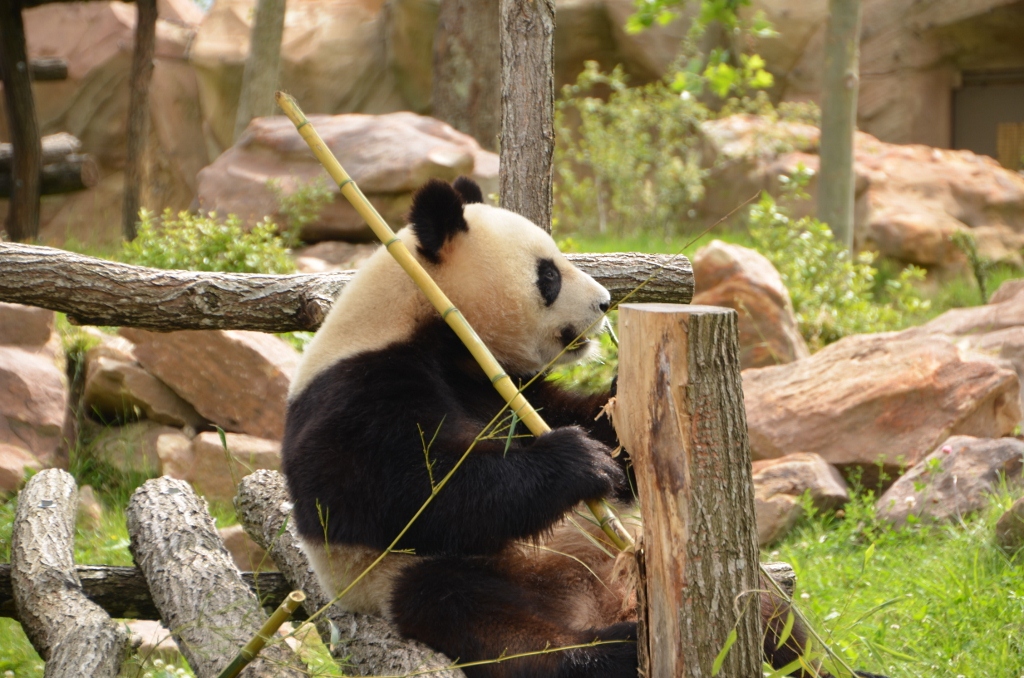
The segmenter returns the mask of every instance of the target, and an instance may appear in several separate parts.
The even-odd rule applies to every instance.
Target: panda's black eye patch
[[[537,280],[536,284],[546,306],[552,305],[559,295],[562,281],[562,275],[552,259],[539,259],[537,269]]]

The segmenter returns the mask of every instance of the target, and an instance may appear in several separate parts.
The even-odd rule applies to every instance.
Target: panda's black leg
[[[437,557],[421,559],[405,569],[396,583],[391,602],[392,615],[403,635],[419,640],[459,662],[484,662],[526,653],[531,655],[465,668],[467,678],[636,678],[635,624],[620,624],[583,632],[569,628],[565,622],[572,612],[576,592],[536,588],[537,582],[518,569],[515,558],[505,554],[493,557]],[[557,648],[591,643],[596,640],[624,641],[565,650]]]

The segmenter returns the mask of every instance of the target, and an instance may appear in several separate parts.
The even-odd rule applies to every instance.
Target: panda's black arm
[[[611,389],[593,394],[584,394],[568,390],[555,383],[540,378],[533,382],[523,393],[552,428],[567,426],[581,426],[593,437],[614,450],[619,444],[616,433],[608,416],[601,412],[614,393]]]
[[[531,539],[550,527],[581,501],[609,496],[625,483],[620,468],[609,456],[609,450],[577,427],[561,427],[538,438],[516,439],[506,447],[506,440],[480,440],[460,467],[409,531],[400,547],[415,549],[418,554],[437,553],[483,554],[496,552],[511,541]],[[453,435],[435,441],[432,451],[436,456],[435,478],[446,473],[473,441],[467,436]],[[452,431],[459,431],[459,426],[445,427]],[[414,508],[411,502],[403,512]]]

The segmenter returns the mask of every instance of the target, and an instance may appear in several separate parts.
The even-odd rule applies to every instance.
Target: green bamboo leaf
[[[738,636],[737,631],[734,627],[730,632],[723,647],[713,662],[711,675],[715,676],[720,672],[722,665],[730,650],[736,641]]]
[[[787,614],[787,619],[775,649],[781,648],[789,638],[791,634],[795,621],[795,616],[791,610]]]

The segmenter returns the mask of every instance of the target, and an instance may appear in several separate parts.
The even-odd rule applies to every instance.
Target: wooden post
[[[859,43],[861,16],[861,0],[830,0],[825,46],[820,153],[820,166],[817,195],[818,204],[817,217],[829,225],[836,239],[852,251],[854,244],[854,200],[855,196],[854,141],[859,83]]]
[[[274,95],[279,79],[281,45],[285,20],[285,0],[258,0],[253,24],[250,35],[250,47],[243,73],[242,85],[236,117],[233,139],[237,140],[253,118],[273,115],[277,110]]]
[[[134,47],[129,82],[129,106],[127,130],[127,156],[126,160],[122,222],[122,233],[125,240],[133,240],[137,232],[136,224],[141,203],[140,194],[146,179],[145,166],[145,150],[148,142],[149,124],[149,87],[152,78],[157,14],[156,0],[138,0]]]
[[[553,199],[552,192],[552,165],[554,145],[554,86],[553,65],[555,0],[500,0],[501,92],[501,126],[499,178],[501,206],[524,216],[550,232]]]
[[[0,0],[0,77],[3,81],[4,96],[9,129],[14,153],[13,166],[13,183],[10,207],[5,228],[9,239],[15,241],[29,241],[38,238],[40,209],[41,142],[30,81],[30,74],[25,48],[24,27],[21,14],[21,3],[16,0]]]
[[[627,304],[620,307],[620,352],[618,396],[614,414],[616,428],[633,461],[644,525],[642,560],[646,574],[639,584],[646,608],[647,639],[640,638],[641,674],[651,678],[710,678],[713,663],[734,627],[738,633],[718,675],[739,678],[761,676],[758,558],[751,469],[740,370],[736,312],[725,308],[663,304]]]

